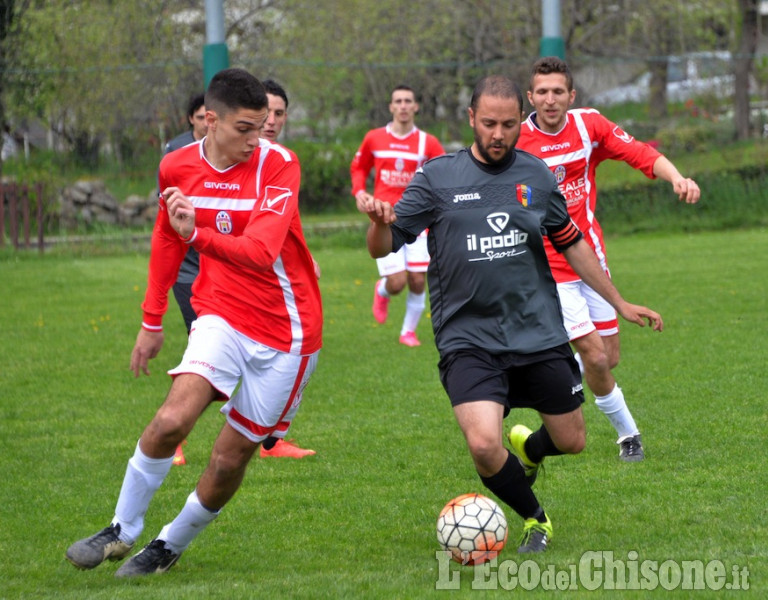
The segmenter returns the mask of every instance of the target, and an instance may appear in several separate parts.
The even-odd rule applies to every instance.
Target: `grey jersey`
[[[527,354],[551,348],[568,342],[562,319],[559,300],[544,248],[543,235],[555,233],[572,225],[554,176],[543,161],[523,151],[516,151],[512,161],[502,166],[485,165],[474,159],[469,149],[429,160],[416,174],[395,207],[397,221],[392,225],[393,249],[414,240],[418,233],[428,228],[429,265],[428,280],[433,328],[437,347],[441,355],[458,349],[481,348],[493,353],[512,352]],[[571,243],[581,238],[576,229]]]

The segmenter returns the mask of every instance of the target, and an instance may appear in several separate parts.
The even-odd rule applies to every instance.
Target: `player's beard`
[[[502,143],[492,143],[486,146],[482,142],[476,130],[474,134],[475,141],[475,145],[480,155],[485,162],[490,165],[495,165],[506,164],[511,158],[511,156],[514,151],[517,140],[520,135],[516,136],[508,146]],[[499,158],[495,158],[489,153],[489,148],[494,147],[503,148],[504,152]]]

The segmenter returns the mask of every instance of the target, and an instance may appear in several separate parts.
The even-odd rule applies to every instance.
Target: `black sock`
[[[525,452],[529,459],[535,463],[539,463],[547,456],[556,456],[565,454],[557,448],[551,438],[545,426],[542,424],[540,428],[529,436],[526,441],[524,447]]]
[[[277,442],[279,438],[272,436],[268,436],[262,443],[262,445],[265,450],[269,450],[273,448]]]
[[[508,452],[508,458],[499,472],[489,477],[480,476],[481,480],[486,487],[500,499],[507,504],[524,519],[537,518],[544,513],[525,476],[523,469],[515,456]]]

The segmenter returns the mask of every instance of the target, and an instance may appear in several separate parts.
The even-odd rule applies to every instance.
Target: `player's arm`
[[[179,268],[187,249],[171,225],[165,201],[162,197],[152,236],[147,288],[142,306],[143,315],[141,327],[131,354],[130,368],[137,378],[141,372],[149,376],[148,362],[159,354],[164,342],[162,319],[168,307],[168,292],[177,278]]]
[[[365,213],[365,208],[368,201],[373,199],[373,196],[366,191],[366,184],[368,176],[373,166],[373,155],[369,147],[369,135],[366,135],[359,149],[357,150],[350,166],[350,173],[352,186],[351,192],[354,197],[358,211]]]
[[[688,203],[694,203],[698,202],[700,195],[699,187],[693,179],[683,177],[671,161],[648,144],[635,139],[602,115],[598,115],[593,122],[595,129],[595,135],[599,137],[602,149],[597,151],[605,157],[625,162],[634,168],[640,170],[647,176],[651,178],[657,177],[670,183],[681,201]]]
[[[700,198],[700,189],[697,183],[693,179],[684,177],[678,170],[672,162],[662,154],[654,163],[653,168],[653,172],[655,176],[668,182],[673,186],[673,190],[680,200],[690,204],[696,203]]]
[[[367,244],[370,255],[374,258],[384,257],[393,251],[391,225],[396,219],[392,205],[386,202],[372,198],[364,204],[364,211],[369,217],[371,221],[367,234]]]

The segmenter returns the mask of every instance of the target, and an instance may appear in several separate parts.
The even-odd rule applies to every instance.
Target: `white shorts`
[[[430,259],[427,246],[427,232],[425,229],[417,238],[413,243],[402,246],[397,252],[393,252],[384,257],[376,259],[379,275],[383,277],[404,271],[417,272],[426,272],[429,264]]]
[[[601,336],[609,336],[618,334],[618,319],[614,308],[590,287],[582,281],[564,283],[558,283],[557,288],[561,305],[564,325],[570,341],[586,336],[596,329]]]
[[[228,401],[221,409],[231,427],[256,444],[269,436],[284,437],[301,403],[303,391],[316,367],[319,351],[307,356],[302,356],[281,352],[254,341],[233,329],[224,319],[213,315],[205,315],[193,322],[187,347],[180,364],[168,372],[172,376],[184,373],[194,373],[206,379]]]

